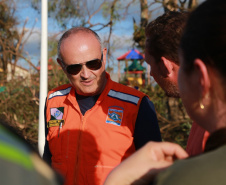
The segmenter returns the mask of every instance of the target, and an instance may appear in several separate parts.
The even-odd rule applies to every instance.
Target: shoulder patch
[[[137,105],[140,98],[136,96],[129,94],[124,93],[112,90],[110,90],[108,94],[108,96],[112,97],[113,98],[114,98],[127,102]]]
[[[50,99],[57,96],[63,96],[69,94],[69,93],[71,89],[71,87],[69,87],[69,88],[56,91],[50,94],[48,99]]]
[[[116,106],[113,106],[109,107],[107,116],[106,123],[112,124],[114,125],[121,126],[123,115],[123,111],[124,109],[120,107]]]

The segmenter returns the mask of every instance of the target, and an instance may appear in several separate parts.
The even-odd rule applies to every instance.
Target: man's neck
[[[99,98],[100,94],[98,95],[90,96],[76,95],[76,99],[80,108],[80,110],[83,115],[96,104],[97,99]]]

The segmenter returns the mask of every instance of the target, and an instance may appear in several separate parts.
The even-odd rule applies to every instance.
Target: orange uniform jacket
[[[64,85],[54,89],[48,93],[46,104],[46,120],[49,126],[47,138],[52,156],[52,167],[61,173],[66,179],[65,184],[88,185],[102,184],[110,171],[125,158],[132,154],[135,150],[133,142],[133,136],[135,125],[140,103],[142,99],[145,95],[137,90],[128,87],[114,82],[107,76],[108,80],[107,85],[94,106],[83,115],[81,114],[80,109],[75,97],[75,89],[70,85]]]

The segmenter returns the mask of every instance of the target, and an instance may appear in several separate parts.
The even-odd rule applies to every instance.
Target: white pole
[[[47,86],[48,72],[47,68],[48,64],[48,24],[47,26],[48,18],[48,0],[42,0],[41,3],[41,50],[40,72],[40,84],[39,103],[39,119],[38,138],[38,149],[41,156],[42,157],[43,156],[45,140],[45,126],[44,113],[45,101],[47,94]]]

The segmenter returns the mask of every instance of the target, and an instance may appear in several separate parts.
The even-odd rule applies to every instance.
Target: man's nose
[[[87,65],[82,65],[82,68],[80,74],[83,78],[88,78],[90,73],[90,70],[85,66]]]

